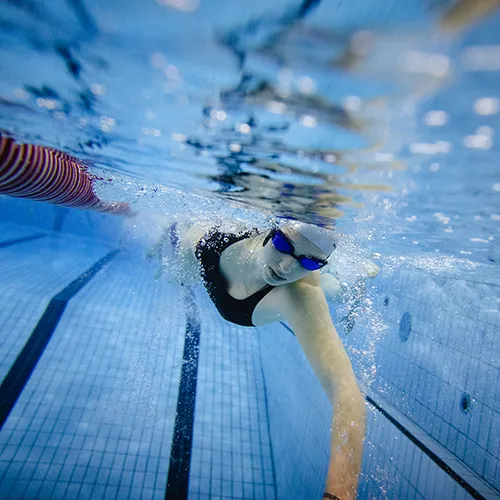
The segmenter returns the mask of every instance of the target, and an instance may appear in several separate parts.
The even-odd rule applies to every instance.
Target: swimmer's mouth
[[[285,281],[286,279],[277,274],[269,265],[269,268],[274,279]]]

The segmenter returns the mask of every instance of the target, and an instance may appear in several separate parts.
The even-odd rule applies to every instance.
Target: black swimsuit
[[[198,242],[195,254],[201,265],[201,274],[206,288],[211,298],[222,317],[231,322],[243,326],[255,326],[252,322],[252,315],[255,308],[262,299],[275,287],[268,285],[245,299],[239,300],[234,298],[227,292],[228,284],[219,269],[221,253],[233,243],[258,235],[258,231],[254,230],[238,235],[220,232],[216,229],[212,229]]]

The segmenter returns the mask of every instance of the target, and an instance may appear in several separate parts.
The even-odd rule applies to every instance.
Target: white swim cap
[[[287,221],[285,224],[291,227],[314,244],[328,257],[336,247],[336,236],[335,231],[318,226],[298,221]]]

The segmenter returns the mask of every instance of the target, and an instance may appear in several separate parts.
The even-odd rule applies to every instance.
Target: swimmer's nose
[[[280,261],[279,266],[280,272],[284,275],[288,274],[292,271],[295,261],[295,260],[292,256],[286,255]]]

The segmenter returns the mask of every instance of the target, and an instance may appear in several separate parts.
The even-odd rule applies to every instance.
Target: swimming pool
[[[138,212],[159,213],[167,219],[226,217],[261,225],[271,213],[335,224],[345,237],[334,272],[347,291],[329,304],[367,400],[368,429],[358,498],[498,498],[500,486],[499,346],[498,149],[499,14],[493,12],[468,29],[440,30],[437,23],[453,2],[389,4],[303,2],[297,6],[193,1],[128,3],[67,1],[50,4],[6,2],[2,7],[1,128],[21,141],[56,147],[93,163],[101,198],[128,201]],[[155,280],[158,265],[144,258],[148,247],[118,217],[0,196],[2,428],[0,432],[0,497],[5,498],[118,498],[309,499],[321,497],[328,457],[329,404],[287,324],[245,330],[220,319],[202,287],[180,286],[173,270]],[[377,278],[358,283],[357,264],[368,257],[382,269]]]

